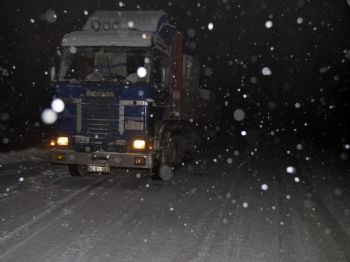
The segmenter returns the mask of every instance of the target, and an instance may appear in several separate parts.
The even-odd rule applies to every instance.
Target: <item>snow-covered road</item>
[[[0,260],[5,262],[16,261],[34,262],[43,261],[251,261],[350,261],[350,231],[349,170],[344,161],[320,156],[318,152],[301,153],[296,151],[287,155],[275,146],[268,146],[253,154],[239,148],[239,155],[233,153],[234,149],[227,151],[222,147],[198,154],[195,160],[177,169],[174,179],[166,183],[155,182],[133,170],[121,170],[111,175],[93,175],[82,178],[69,177],[66,167],[60,166],[51,166],[46,160],[45,150],[30,149],[12,154],[0,154]],[[285,172],[288,165],[296,168],[296,173]]]

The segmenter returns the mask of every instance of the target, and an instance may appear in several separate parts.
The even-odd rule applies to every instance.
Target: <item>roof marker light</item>
[[[120,25],[119,21],[113,21],[112,24],[112,29],[114,30],[118,30],[120,26]]]
[[[102,24],[102,28],[107,31],[110,30],[111,26],[111,25],[109,21],[104,21]]]
[[[95,19],[94,18],[91,22],[91,28],[96,31],[97,31],[99,30],[101,26],[101,22],[99,20]]]

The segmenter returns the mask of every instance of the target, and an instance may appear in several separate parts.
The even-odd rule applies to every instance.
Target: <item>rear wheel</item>
[[[72,176],[84,176],[88,174],[88,170],[86,165],[68,165],[69,172],[71,175]]]
[[[161,149],[159,163],[155,169],[155,174],[154,179],[166,181],[171,179],[173,176],[173,168],[176,164],[176,155],[177,157],[176,143],[175,136],[169,131],[165,133],[161,142]]]
[[[177,150],[176,137],[171,133],[169,132],[165,133],[165,134],[161,144],[161,165],[168,165],[172,167],[174,167],[176,165],[177,157]]]

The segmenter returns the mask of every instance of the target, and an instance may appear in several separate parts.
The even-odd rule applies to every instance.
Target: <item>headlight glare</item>
[[[146,144],[145,140],[144,140],[137,139],[133,141],[133,148],[136,149],[145,149]]]
[[[69,142],[69,138],[67,137],[58,137],[57,140],[57,145],[62,146],[68,146]]]

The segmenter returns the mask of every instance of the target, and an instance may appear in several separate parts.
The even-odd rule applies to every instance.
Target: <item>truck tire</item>
[[[155,180],[161,180],[166,181],[170,180],[173,176],[174,172],[173,171],[173,167],[175,166],[176,162],[176,143],[174,139],[174,137],[170,131],[166,131],[163,135],[161,142],[161,146],[159,161],[156,166],[153,170],[153,174],[152,179]]]
[[[166,165],[162,165],[162,167],[161,165],[158,171],[158,176],[159,176],[161,180],[166,181],[170,180],[173,176],[174,174],[173,170],[170,166]]]
[[[176,137],[171,134],[173,133],[167,132],[166,132],[162,140],[161,145],[161,149],[160,166],[165,165],[167,165],[173,167],[176,165],[177,155],[177,150]]]
[[[85,165],[68,165],[69,172],[71,176],[80,176],[80,177],[84,176],[88,174],[87,166]]]

